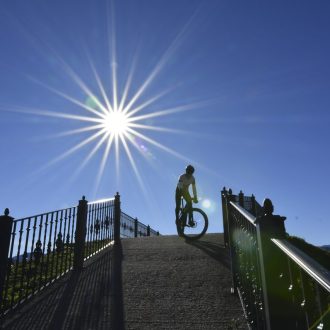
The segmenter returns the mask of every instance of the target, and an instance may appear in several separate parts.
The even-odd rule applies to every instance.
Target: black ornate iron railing
[[[244,196],[244,195],[241,190],[241,192],[237,195],[235,195],[231,194],[230,197],[232,201],[232,202],[237,203],[240,205],[251,214],[255,216],[259,216],[262,212],[262,208],[260,204],[256,201],[254,195],[250,196]],[[229,228],[227,212],[227,199],[223,197],[222,200],[223,219],[224,235],[225,245],[228,246],[229,239],[228,234],[228,228]],[[223,194],[224,192],[226,197],[227,196],[227,192],[224,187]]]
[[[154,231],[156,230],[151,229],[149,225],[147,226],[140,222],[139,222],[137,218],[133,218],[125,213],[121,212],[121,237],[137,237],[154,236],[158,236],[160,232]]]
[[[254,197],[244,197],[242,193],[237,196],[224,189],[222,193],[222,199],[224,222],[225,242],[230,252],[232,272],[232,289],[238,293],[241,299],[246,318],[251,329],[315,329],[319,330],[330,329],[330,271],[314,261],[315,260],[288,241],[284,225],[285,217],[273,216],[273,206],[269,199],[265,200],[263,208],[255,202]]]
[[[135,229],[136,231],[135,224],[135,223],[137,220],[122,212],[121,215],[121,236],[124,237],[133,237],[131,236],[137,237],[134,235]]]
[[[84,196],[79,202],[78,206],[50,212],[15,220],[9,216],[9,209],[5,210],[5,215],[0,216],[0,318],[10,311],[72,269],[81,271],[84,261],[102,250],[119,241],[121,237],[132,237],[158,235],[160,234],[124,213],[121,212],[119,193],[114,198],[87,203]]]
[[[88,203],[87,212],[87,225],[85,246],[84,253],[84,260],[88,259],[103,249],[109,246],[113,240],[113,232],[114,212],[115,198],[104,200]]]
[[[13,221],[12,228],[10,235],[10,244],[6,271],[2,293],[1,306],[1,311],[12,308],[17,304],[25,300],[48,284],[52,282],[62,274],[66,273],[72,266],[73,262],[73,252],[74,234],[77,212],[77,207],[73,207],[24,218]]]

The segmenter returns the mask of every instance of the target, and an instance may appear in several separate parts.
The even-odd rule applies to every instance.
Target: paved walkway
[[[247,329],[238,297],[231,295],[230,290],[231,282],[227,252],[222,246],[222,234],[209,234],[199,241],[189,244],[175,236],[163,236],[122,240],[121,246],[103,252],[86,263],[85,269],[81,272],[72,272],[45,290],[10,316],[3,325],[3,329],[144,329],[218,329]]]

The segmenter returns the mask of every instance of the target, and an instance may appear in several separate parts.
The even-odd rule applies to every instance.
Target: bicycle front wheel
[[[189,214],[187,214],[187,224],[186,226],[180,228],[180,232],[179,234],[187,239],[191,240],[198,239],[203,236],[206,232],[208,227],[208,218],[205,212],[202,210],[198,208],[193,208],[192,211],[192,217],[191,221],[188,220],[189,218]]]

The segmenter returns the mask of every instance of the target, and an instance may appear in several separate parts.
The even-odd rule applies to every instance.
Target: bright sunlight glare
[[[29,76],[31,80],[49,90],[86,112],[80,115],[67,113],[66,111],[58,112],[41,109],[18,107],[9,110],[43,116],[60,118],[80,122],[81,127],[57,134],[53,137],[64,137],[77,134],[88,133],[81,141],[46,164],[39,170],[44,170],[74,153],[89,144],[94,144],[94,146],[77,169],[76,176],[103,146],[103,154],[95,184],[96,192],[112,151],[115,160],[117,175],[119,171],[119,147],[126,155],[142,190],[144,189],[139,171],[135,161],[135,155],[131,152],[131,147],[137,150],[146,160],[151,161],[151,157],[147,157],[145,143],[164,151],[186,162],[195,162],[176,151],[166,146],[146,135],[144,131],[153,131],[182,134],[184,131],[151,124],[150,119],[171,115],[175,113],[192,110],[207,105],[210,101],[186,103],[150,111],[150,107],[158,100],[169,92],[172,88],[167,89],[149,97],[145,100],[141,100],[147,89],[154,81],[180,42],[189,23],[189,21],[164,53],[146,78],[138,85],[136,90],[129,94],[136,61],[135,58],[122,91],[118,89],[116,51],[114,27],[112,27],[112,34],[108,39],[112,40],[111,53],[111,69],[111,81],[112,89],[105,85],[96,69],[92,58],[86,49],[86,53],[97,87],[94,91],[51,46],[50,49],[63,70],[80,89],[85,94],[86,102],[44,83],[33,77]]]
[[[146,87],[155,76],[153,71],[134,93],[132,98],[127,98],[130,82],[126,82],[125,91],[120,95],[108,95],[109,91],[102,82],[91,58],[89,58],[91,67],[99,90],[91,90],[87,85],[60,56],[56,54],[65,71],[86,95],[85,103],[68,94],[31,77],[34,82],[44,87],[84,110],[85,114],[79,115],[33,108],[19,107],[12,108],[11,111],[23,112],[41,116],[53,117],[76,121],[80,123],[82,127],[57,134],[52,137],[63,137],[90,132],[89,136],[85,137],[81,141],[46,164],[38,170],[45,170],[56,163],[70,156],[85,146],[94,143],[94,147],[86,156],[74,175],[75,178],[93,157],[104,145],[102,158],[95,182],[94,192],[96,193],[112,150],[116,165],[116,172],[119,173],[119,147],[126,155],[141,188],[144,191],[140,173],[135,161],[135,157],[130,148],[136,149],[149,163],[153,158],[147,157],[144,142],[189,163],[196,162],[176,151],[160,143],[147,135],[143,131],[153,131],[183,134],[185,131],[150,124],[150,119],[166,116],[176,113],[192,110],[208,104],[210,101],[188,103],[153,111],[142,112],[147,109],[161,97],[165,95],[168,91],[152,96],[142,103],[138,102]],[[112,79],[113,90],[118,94],[116,75]],[[132,71],[129,77],[133,76]]]
[[[110,134],[114,134],[116,136],[121,136],[128,132],[127,131],[127,130],[129,126],[127,115],[120,111],[116,110],[117,111],[112,111],[105,117],[104,122],[104,126],[106,130],[106,132]]]

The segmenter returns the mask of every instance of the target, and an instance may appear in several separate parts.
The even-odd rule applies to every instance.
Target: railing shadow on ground
[[[68,281],[65,286],[65,289],[58,303],[48,328],[51,329],[61,329],[64,324],[63,324],[66,319],[65,317],[66,313],[69,309],[71,302],[72,304],[72,299],[76,290],[77,284],[81,275],[81,271],[76,271],[78,272],[72,272],[70,273]]]
[[[110,329],[114,329],[119,330],[124,329],[124,313],[123,298],[122,275],[122,262],[123,256],[121,240],[114,245],[112,252],[113,264],[111,276],[112,279],[111,284],[111,289],[110,322]]]
[[[88,202],[83,195],[78,205],[64,209],[18,219],[9,216],[9,209],[5,210],[4,215],[0,215],[0,326],[3,318],[13,310],[26,303],[32,297],[39,294],[44,288],[58,280],[72,269],[76,271],[83,269],[84,262],[108,247],[112,241],[120,240],[120,237],[135,237],[160,235],[156,231],[121,211],[120,196],[118,192],[115,197],[92,202]],[[75,282],[77,279],[70,275],[70,282]]]
[[[230,262],[228,250],[223,246],[217,243],[200,240],[192,241],[194,240],[186,240],[186,243],[191,245],[201,250],[209,256],[222,264],[228,269],[230,269]]]
[[[9,317],[7,321],[5,320],[1,329],[85,329],[124,329],[124,321],[121,268],[122,254],[122,249],[120,243],[104,251],[100,256],[93,259],[80,271],[73,271],[61,280],[55,283],[41,294],[33,298],[29,303],[15,310],[15,314]]]

